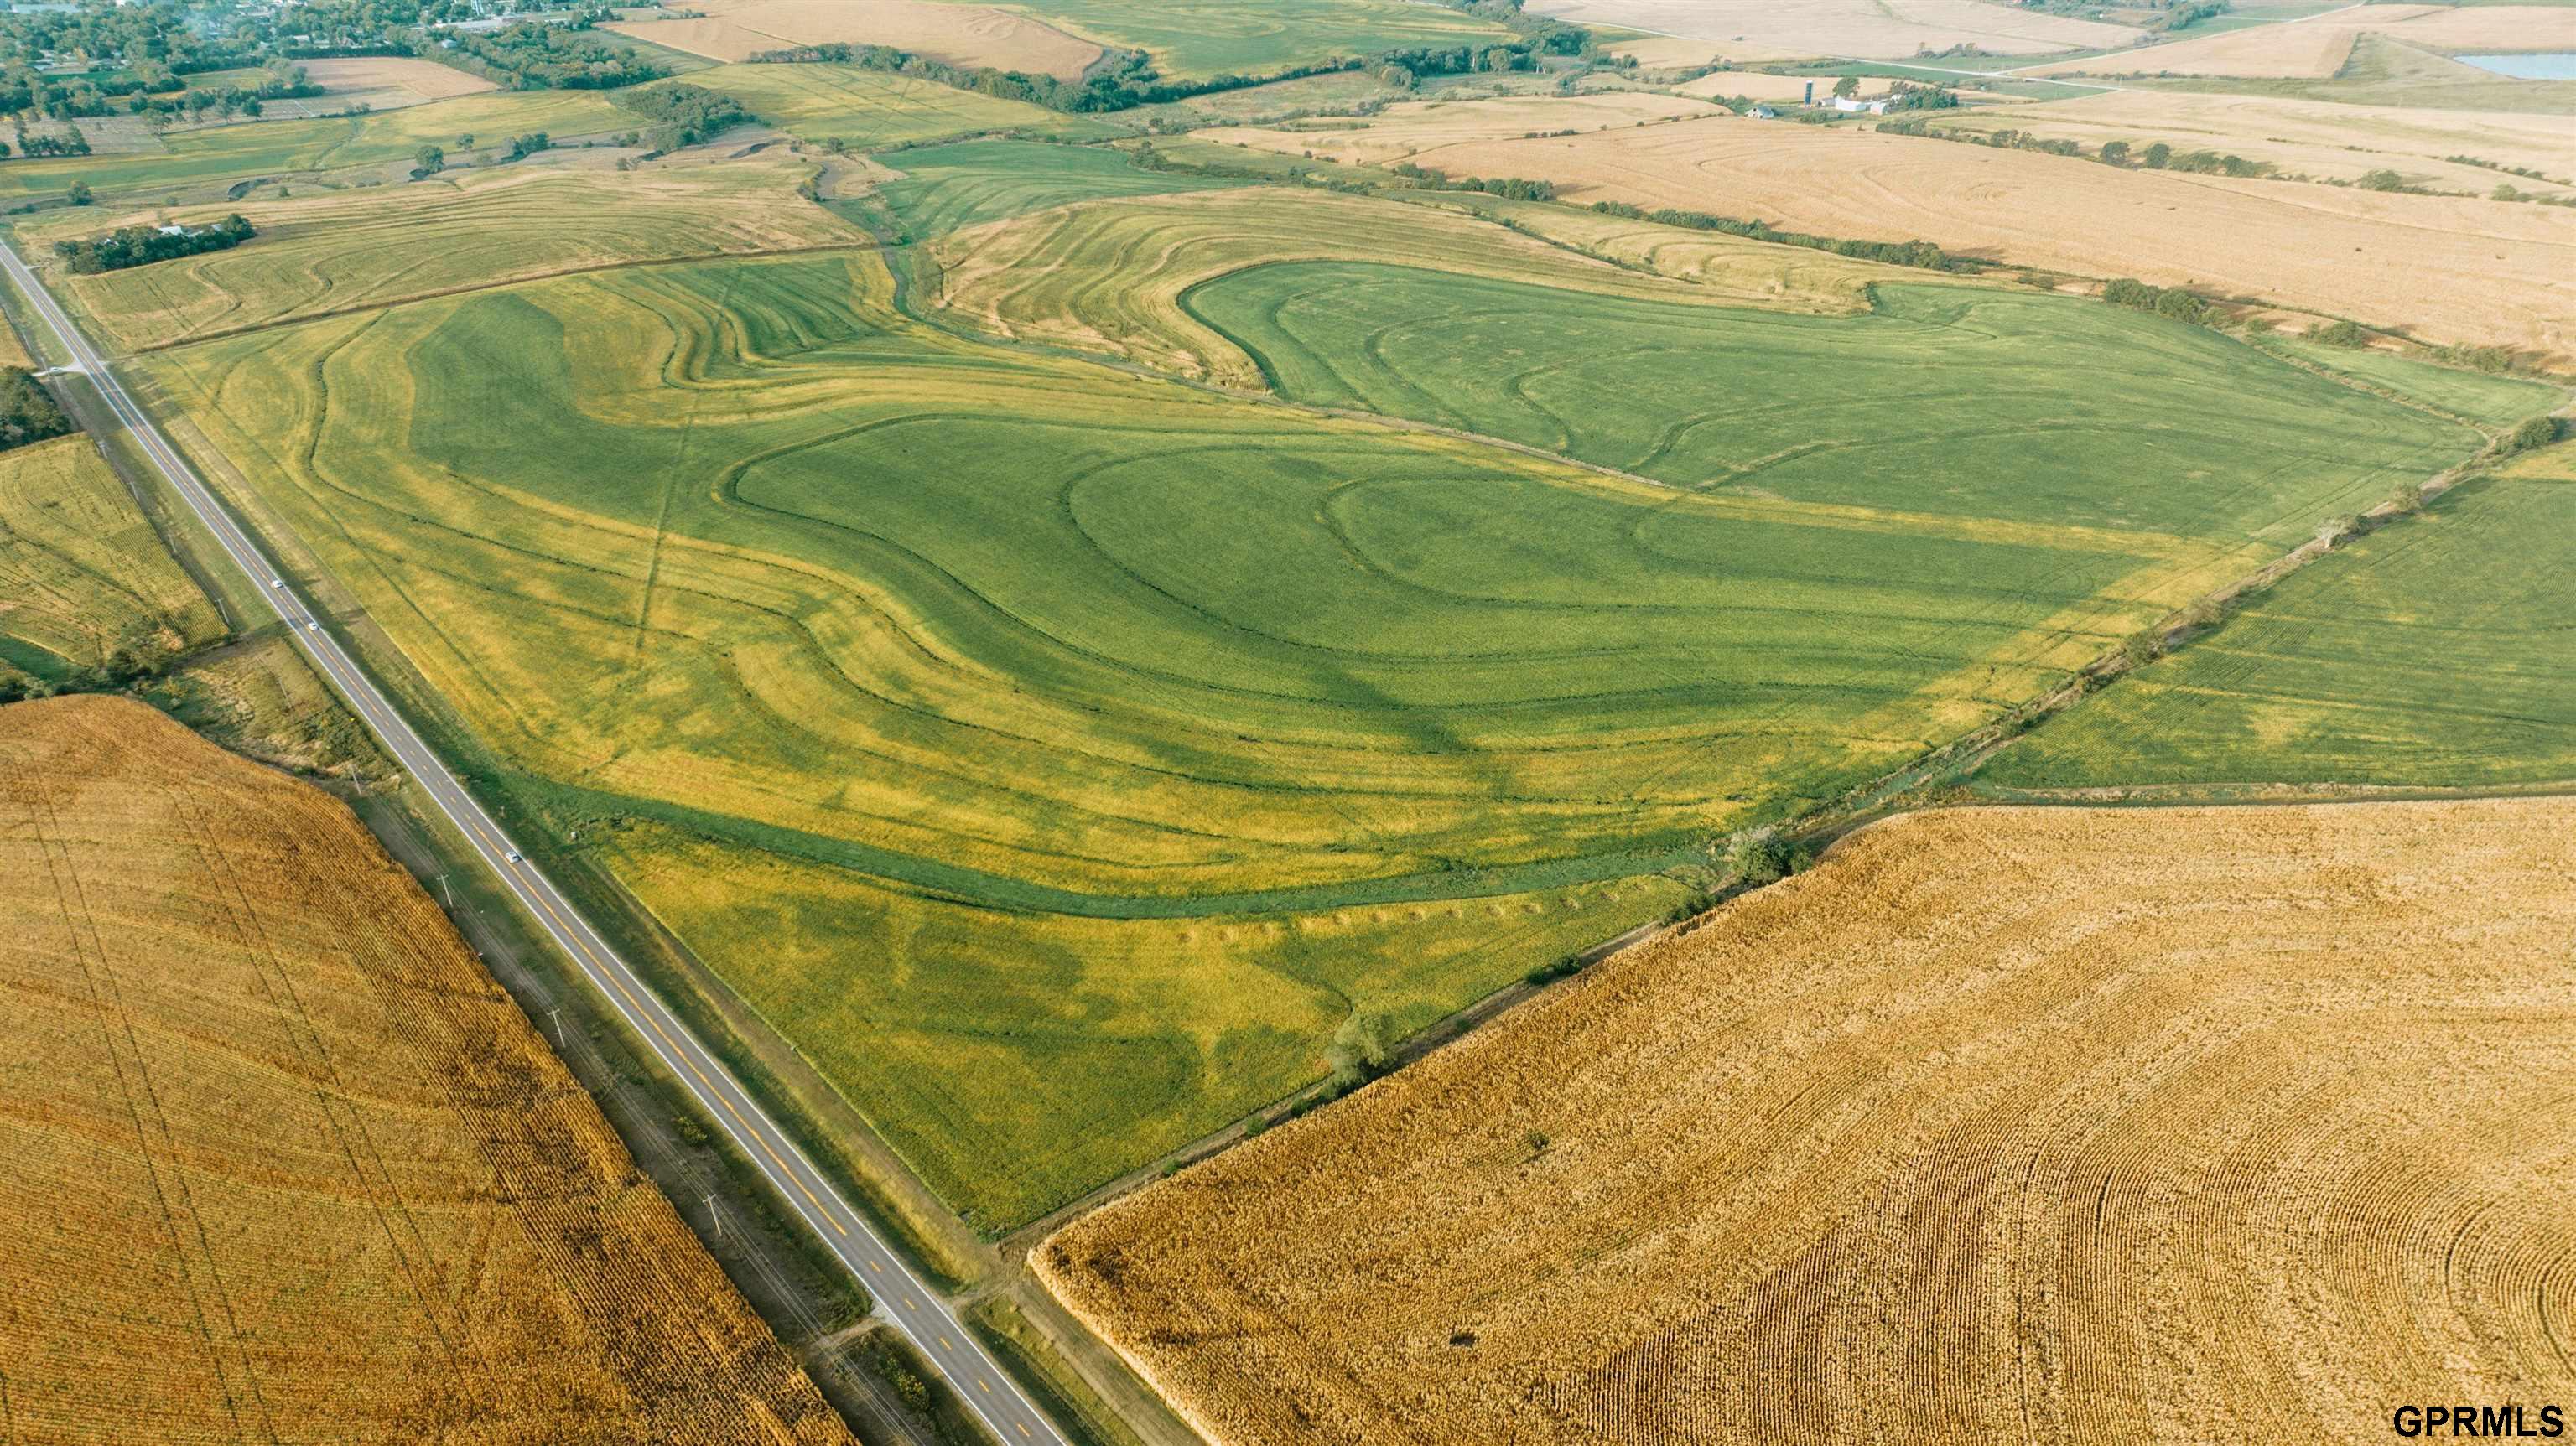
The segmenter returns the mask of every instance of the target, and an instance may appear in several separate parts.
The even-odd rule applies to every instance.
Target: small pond
[[[2513,78],[2540,80],[2576,79],[2576,51],[2469,55],[2455,57],[2466,64]]]

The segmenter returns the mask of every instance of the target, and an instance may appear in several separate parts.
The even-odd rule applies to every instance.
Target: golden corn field
[[[1040,1273],[1218,1443],[1449,1443],[2379,1441],[2402,1402],[2565,1400],[2576,1385],[2576,1095],[2565,1083],[2576,1023],[2576,800],[2528,800],[2227,809],[1945,811],[1893,819],[1845,841],[1823,865],[1597,967],[1574,983],[1360,1094],[1077,1222],[1038,1248]]]
[[[582,1092],[425,896],[334,799],[220,751],[152,710],[120,698],[68,697],[0,709],[0,1147],[13,1167],[0,1175],[0,1440],[16,1443],[830,1443],[852,1439],[793,1359],[746,1307]]]

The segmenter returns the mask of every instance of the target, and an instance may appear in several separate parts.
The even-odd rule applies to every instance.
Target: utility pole
[[[452,912],[454,908],[452,890],[448,883],[447,876],[443,873],[438,877],[448,909]]]
[[[714,1195],[710,1193],[703,1198],[709,1212],[712,1226],[717,1239],[722,1239],[722,1227],[721,1214],[717,1208]]]
[[[561,1011],[560,1006],[549,1010],[549,1018],[554,1024],[558,1039],[559,1050],[566,1047],[566,1041],[559,1017]]]

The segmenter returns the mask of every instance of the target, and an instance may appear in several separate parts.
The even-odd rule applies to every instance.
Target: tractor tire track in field
[[[237,1438],[245,1428],[236,1392],[246,1392],[262,1433],[276,1440],[275,1425],[248,1354],[205,1228],[171,1144],[171,1133],[150,1082],[148,1060],[131,1014],[124,1005],[104,936],[87,900],[70,841],[63,830],[50,793],[39,789],[32,795],[35,809],[26,819],[46,865],[70,941],[69,955],[81,974],[134,1136],[136,1156],[150,1186],[171,1249],[170,1264],[180,1275],[194,1325]],[[209,1311],[209,1297],[226,1321],[221,1340]]]

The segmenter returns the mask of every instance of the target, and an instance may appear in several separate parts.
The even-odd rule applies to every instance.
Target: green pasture
[[[1184,306],[1257,358],[1281,394],[1298,401],[1403,416],[1499,437],[1694,488],[1719,487],[1824,503],[2224,540],[2296,541],[2326,514],[2357,509],[2476,450],[2477,433],[2297,369],[2212,331],[2073,299],[1934,285],[1878,287],[1874,314],[1837,318],[1680,306],[1365,263],[1316,262],[1252,267],[1187,292]]]
[[[1064,114],[1034,105],[844,63],[730,64],[695,72],[679,82],[730,95],[767,123],[811,142],[841,141],[860,151],[902,146],[997,131],[1015,130],[1079,140],[1125,135],[1128,128],[1105,120]]]
[[[886,158],[904,177],[879,187],[879,193],[900,218],[912,240],[926,239],[979,224],[1085,200],[1225,188],[1242,182],[1139,169],[1125,150],[993,139],[911,149]]]
[[[2437,500],[2425,515],[2385,526],[2285,579],[2220,628],[2059,716],[1997,756],[1977,781],[2004,790],[2151,785],[2338,784],[2482,787],[2576,779],[2576,587],[2576,459],[2564,445],[2463,485]]]
[[[533,91],[488,93],[344,118],[262,120],[169,133],[165,151],[0,161],[0,201],[59,197],[75,181],[85,181],[102,194],[164,188],[192,199],[230,182],[385,164],[410,158],[425,143],[455,150],[460,136],[470,134],[482,141],[540,130],[560,139],[631,129],[638,120],[594,91]]]
[[[1354,58],[1403,47],[1498,43],[1512,38],[1509,29],[1440,5],[1406,3],[1402,0],[1263,0],[1255,5],[1233,0],[1042,0],[1011,6],[1105,45],[1148,51],[1160,71],[1169,77],[1199,79],[1225,74],[1263,75],[1340,56]]]
[[[776,1023],[962,1211],[1000,1230],[1316,1075],[1330,1031],[1355,1008],[1427,1020],[1564,951],[1661,911],[1713,833],[1833,797],[2041,691],[2161,610],[2249,564],[2236,540],[2038,525],[1944,510],[1889,511],[1752,490],[1699,496],[1459,439],[1310,416],[958,339],[901,319],[873,254],[839,253],[593,272],[285,326],[154,353],[150,371],[428,679],[527,804],[583,838],[694,949]],[[1754,373],[1760,359],[1720,349],[1707,365]],[[2052,434],[2026,426],[2025,462],[2045,460]]]

